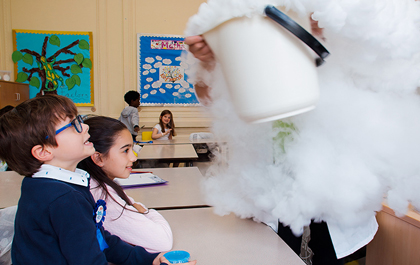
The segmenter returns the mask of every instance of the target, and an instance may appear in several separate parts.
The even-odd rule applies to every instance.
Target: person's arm
[[[135,264],[153,264],[157,257],[159,253],[149,253],[143,248],[139,246],[133,246],[121,240],[118,236],[112,235],[106,230],[101,229],[104,237],[109,247],[103,251],[107,258],[107,261],[112,264],[128,265]]]
[[[66,258],[67,264],[73,265],[88,264],[102,264],[107,265],[108,263],[104,254],[100,249],[96,236],[96,228],[92,218],[93,210],[92,205],[81,195],[76,192],[69,192],[54,201],[50,206],[50,218],[52,226],[57,235],[60,246],[60,250],[65,258]]]
[[[114,221],[113,221],[118,228],[123,234],[115,233],[128,243],[144,247],[149,253],[154,253],[171,250],[173,245],[173,235],[169,224],[160,213],[153,209],[149,209],[149,213],[145,214],[138,213],[126,210],[120,218]]]
[[[200,60],[200,66],[203,70],[197,72],[202,74],[197,74],[197,80],[195,84],[194,83],[195,92],[200,101],[204,105],[209,105],[211,102],[210,92],[210,88],[202,78],[203,72],[210,72],[214,69],[215,65],[215,59],[214,54],[202,36],[190,36],[185,38],[185,44],[189,45],[188,49],[196,58]]]
[[[108,186],[108,189],[112,197],[116,199],[116,202],[108,196],[107,203],[107,213],[106,220],[104,224],[105,229],[118,236],[124,241],[130,244],[140,246],[144,248],[149,252],[153,253],[170,250],[172,248],[173,240],[172,232],[170,226],[163,216],[153,209],[148,210],[147,214],[138,213],[141,212],[147,212],[146,207],[140,203],[135,203],[134,207],[126,206],[127,209],[123,211],[123,208],[119,205],[125,205],[125,201],[121,199],[115,191]],[[97,195],[102,191],[96,191]],[[139,212],[133,212],[138,208]],[[133,199],[129,197],[130,201],[134,201]]]
[[[133,124],[133,128],[135,132],[138,132],[140,130],[139,125],[139,114],[137,109],[134,111],[133,112],[131,116],[131,124]]]
[[[57,235],[60,246],[60,250],[66,258],[67,264],[71,265],[90,264],[98,264],[108,265],[108,262],[124,265],[133,264],[151,264],[158,255],[149,253],[142,247],[134,247],[122,241],[119,237],[111,235],[110,233],[101,229],[101,233],[109,247],[101,251],[96,234],[96,228],[94,220],[92,219],[93,207],[87,197],[78,191],[69,192],[55,200],[50,206],[50,219],[54,230]]]
[[[160,138],[166,135],[171,132],[171,129],[164,130],[166,131],[164,132],[159,133],[159,130],[155,127],[154,127],[152,132],[152,136],[151,136],[153,140],[159,139]]]
[[[215,63],[214,62],[214,55],[211,49],[205,41],[203,37],[201,36],[190,36],[185,38],[184,42],[189,46],[188,48],[191,53],[198,59],[203,62],[208,64],[208,66],[210,66]]]
[[[132,207],[133,206],[139,213],[148,213],[149,210],[144,206],[141,204],[137,203],[133,203]]]
[[[159,133],[158,134],[158,129],[154,127],[153,129],[151,138],[154,140],[155,140],[161,137]]]

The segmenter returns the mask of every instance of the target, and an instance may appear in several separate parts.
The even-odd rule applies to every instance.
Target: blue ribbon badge
[[[96,235],[100,248],[101,251],[109,247],[104,239],[100,229],[103,225],[104,219],[105,221],[106,211],[106,203],[105,201],[100,199],[96,202],[94,211],[93,216],[94,222],[95,220],[96,230]]]

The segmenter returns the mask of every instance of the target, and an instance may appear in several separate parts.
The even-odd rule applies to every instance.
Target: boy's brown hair
[[[11,169],[22,175],[30,177],[37,172],[43,163],[35,158],[32,154],[32,148],[37,145],[48,146],[58,146],[55,138],[55,127],[59,122],[68,118],[72,119],[77,116],[77,109],[74,103],[67,97],[56,95],[45,95],[25,101],[7,113],[0,117],[0,159],[5,161]]]

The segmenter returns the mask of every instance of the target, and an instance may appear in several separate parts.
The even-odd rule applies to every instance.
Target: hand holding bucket
[[[296,13],[289,11],[287,16],[277,9],[268,5],[265,10],[268,17],[260,15],[236,17],[222,23],[202,34],[213,51],[217,60],[220,64],[232,98],[234,106],[239,116],[245,121],[256,123],[270,121],[284,118],[306,112],[313,109],[319,97],[319,91],[314,54],[308,46],[319,55],[317,61],[319,65],[329,53],[313,36],[302,28],[310,28],[309,18],[298,17]]]

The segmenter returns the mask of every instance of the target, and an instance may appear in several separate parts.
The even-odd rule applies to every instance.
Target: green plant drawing
[[[47,57],[47,51],[48,45],[54,45],[60,48],[61,42],[59,36],[53,34],[51,37],[45,36],[40,53],[36,51],[27,49],[15,50],[12,55],[13,62],[16,63],[21,60],[31,67],[23,67],[21,71],[17,73],[17,77],[16,82],[22,82],[29,81],[30,85],[39,89],[41,89],[37,95],[49,93],[57,94],[57,88],[59,87],[59,83],[66,85],[69,91],[76,86],[80,86],[82,81],[78,74],[82,74],[82,68],[87,68],[92,69],[92,62],[90,58],[86,58],[82,53],[77,53],[71,50],[74,47],[78,46],[79,49],[86,50],[90,49],[88,41],[82,39],[73,41],[73,42],[57,51],[51,56]],[[68,55],[73,56],[71,59]],[[36,62],[36,66],[34,65],[34,61]],[[62,65],[66,63],[66,67]],[[35,72],[38,76],[34,76]]]

